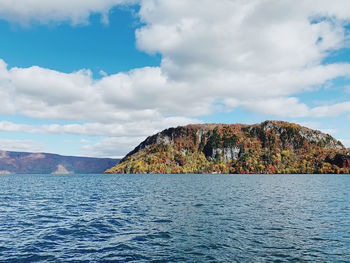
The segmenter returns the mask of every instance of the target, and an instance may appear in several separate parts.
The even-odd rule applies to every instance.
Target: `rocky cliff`
[[[118,165],[106,171],[106,173],[348,173],[350,166],[347,149],[345,149],[341,142],[327,134],[292,123],[277,121],[267,121],[253,125],[233,124],[214,124],[192,125],[168,129],[149,137],[125,157],[121,161]]]

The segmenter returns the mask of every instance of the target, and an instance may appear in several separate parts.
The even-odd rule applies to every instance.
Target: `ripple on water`
[[[202,262],[350,262],[350,177],[326,175],[247,176],[235,175],[230,176],[196,175],[49,175],[0,175],[0,262]]]
[[[172,223],[173,221],[169,219],[158,219],[151,222],[158,223]]]

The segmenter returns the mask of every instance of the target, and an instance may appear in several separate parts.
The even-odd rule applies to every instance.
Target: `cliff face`
[[[78,157],[55,155],[57,154],[39,153],[11,152],[7,151],[0,151],[0,174],[67,174],[82,173],[80,174],[89,173],[89,174],[96,173],[102,173],[110,167],[117,164],[119,159],[99,158]]]
[[[349,164],[349,159],[346,159],[346,150],[341,143],[329,135],[296,124],[278,121],[267,121],[260,124],[252,125],[233,124],[229,125],[220,124],[189,125],[184,127],[170,128],[149,137],[131,152],[116,166],[106,171],[108,173],[239,173],[325,173],[348,172]]]

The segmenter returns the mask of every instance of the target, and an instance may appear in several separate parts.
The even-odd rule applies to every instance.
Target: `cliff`
[[[350,159],[348,150],[344,148],[341,142],[327,134],[292,123],[277,121],[266,121],[260,124],[251,125],[235,124],[214,124],[192,125],[168,129],[149,137],[123,158],[119,164],[106,171],[106,173],[350,173]]]
[[[64,156],[55,154],[41,153],[9,152],[11,151],[0,151],[0,174],[85,174],[102,173],[111,166],[116,165],[120,159],[99,158]]]

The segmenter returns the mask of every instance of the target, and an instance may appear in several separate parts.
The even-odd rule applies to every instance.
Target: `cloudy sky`
[[[196,123],[257,123],[269,119],[290,121],[321,130],[332,135],[350,147],[350,0],[200,0],[10,0],[0,0],[0,149],[21,151],[50,152],[68,155],[107,157],[123,156],[149,135],[168,127]]]

